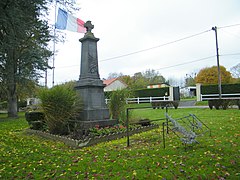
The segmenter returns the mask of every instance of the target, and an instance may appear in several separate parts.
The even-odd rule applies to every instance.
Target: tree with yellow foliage
[[[197,74],[196,79],[196,83],[207,84],[218,84],[218,70],[217,66],[211,66],[213,67],[208,67],[201,69],[199,73]],[[224,66],[220,66],[221,78],[221,83],[224,84],[232,83],[233,81],[233,79],[231,73],[229,71],[228,72]]]

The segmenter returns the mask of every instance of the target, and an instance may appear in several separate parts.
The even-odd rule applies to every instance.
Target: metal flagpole
[[[47,88],[47,70],[46,68],[45,75],[45,88]]]
[[[57,0],[55,0],[55,4],[54,11],[55,9],[54,17],[55,15],[54,20],[54,32],[53,47],[53,55],[52,70],[52,74],[53,72],[52,77],[52,86],[54,86],[55,74],[55,51],[56,37],[56,21],[57,7]]]

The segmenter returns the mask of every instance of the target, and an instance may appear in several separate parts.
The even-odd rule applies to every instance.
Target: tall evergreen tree
[[[50,40],[49,29],[46,19],[44,20],[42,12],[46,12],[47,8],[46,9],[47,0],[1,0],[0,3],[0,81],[6,88],[8,100],[8,117],[17,117],[17,84],[25,81],[36,80],[41,76],[41,71],[48,69],[48,59],[52,54],[47,47]]]

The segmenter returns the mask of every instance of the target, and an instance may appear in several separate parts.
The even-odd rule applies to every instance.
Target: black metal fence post
[[[127,117],[126,121],[127,131],[127,147],[131,146],[130,145],[129,136],[129,110],[127,107],[127,112],[126,113]]]
[[[165,127],[164,129],[165,123],[163,121],[162,125],[163,131],[163,140],[164,150],[165,148]]]
[[[166,122],[167,130],[167,134],[169,134],[168,119],[166,116]],[[166,114],[168,114],[168,105],[166,105]]]

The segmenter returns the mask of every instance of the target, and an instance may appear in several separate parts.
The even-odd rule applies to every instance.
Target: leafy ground
[[[196,115],[212,129],[212,136],[205,135],[204,138],[199,139],[200,144],[188,147],[186,151],[178,138],[171,133],[167,136],[166,143],[166,149],[163,149],[162,136],[162,128],[135,135],[130,137],[130,147],[126,147],[126,138],[109,142],[103,143],[90,147],[79,149],[75,149],[68,147],[62,143],[50,141],[36,136],[31,136],[24,133],[24,129],[29,128],[22,113],[19,119],[9,119],[3,118],[7,115],[0,115],[0,179],[223,179],[240,179],[240,145],[239,141],[240,131],[240,111],[236,109],[222,110],[196,109],[170,109],[169,114],[175,118],[192,113]],[[165,110],[140,109],[132,112],[132,116],[154,119],[163,118]]]

